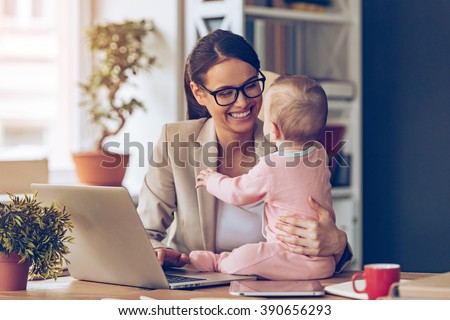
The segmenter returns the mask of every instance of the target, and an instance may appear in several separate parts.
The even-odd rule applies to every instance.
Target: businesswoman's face
[[[238,59],[228,59],[215,65],[208,70],[205,77],[205,82],[203,86],[191,82],[191,89],[195,97],[199,103],[207,108],[215,122],[216,130],[219,137],[222,133],[237,135],[252,133],[254,128],[255,122],[260,111],[262,102],[262,97],[261,95],[263,87],[260,80],[261,76],[255,68],[249,64]]]

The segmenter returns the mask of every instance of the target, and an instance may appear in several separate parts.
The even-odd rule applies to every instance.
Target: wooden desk
[[[228,294],[229,286],[221,286],[200,288],[191,290],[154,290],[123,286],[105,284],[76,280],[70,277],[61,277],[56,282],[53,280],[45,280],[29,281],[28,286],[26,291],[5,292],[0,292],[0,300],[17,300],[22,299],[43,300],[47,299],[54,300],[95,300],[103,298],[130,299],[139,299],[140,295],[162,300],[180,300],[208,298],[209,299],[250,299],[248,298],[232,296]],[[355,271],[346,271],[333,277],[320,281],[324,286],[350,281]],[[417,279],[429,275],[422,273],[401,273],[401,279]],[[323,299],[347,299],[342,297],[327,294],[323,297],[317,298],[309,298],[314,300]]]

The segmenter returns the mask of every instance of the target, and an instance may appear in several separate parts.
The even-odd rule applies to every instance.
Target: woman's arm
[[[288,216],[280,217],[280,223],[276,225],[278,229],[290,234],[290,236],[282,235],[277,235],[278,239],[287,244],[293,245],[290,250],[294,253],[317,256],[325,256],[334,255],[336,262],[336,272],[341,271],[346,264],[352,259],[352,255],[350,247],[347,242],[347,236],[345,232],[337,228],[330,213],[322,207],[310,196],[308,199],[310,205],[318,214],[318,220],[307,220]]]
[[[187,261],[187,256],[166,247],[161,241],[166,237],[167,229],[173,221],[176,208],[176,196],[172,168],[168,157],[166,126],[164,126],[159,140],[155,146],[150,161],[148,170],[145,176],[144,181],[139,197],[139,205],[137,209],[139,215],[161,265],[168,266],[183,266]]]
[[[149,166],[146,174],[143,183],[139,196],[139,204],[137,210],[146,231],[154,247],[165,247],[160,241],[166,237],[166,231],[174,219],[173,214],[176,209],[176,199],[173,175],[171,164],[169,160],[167,144],[167,125],[165,125],[158,141],[153,149],[153,153],[149,159]]]

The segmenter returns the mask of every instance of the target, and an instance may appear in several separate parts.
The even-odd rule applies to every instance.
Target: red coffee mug
[[[380,297],[387,296],[390,288],[393,283],[400,281],[400,265],[396,264],[389,264],[381,263],[379,264],[369,264],[364,266],[364,273],[358,273],[354,274],[352,278],[352,282],[353,290],[358,293],[367,293],[369,299],[374,300]],[[366,283],[366,287],[361,290],[356,288],[355,281],[359,278],[364,278]]]

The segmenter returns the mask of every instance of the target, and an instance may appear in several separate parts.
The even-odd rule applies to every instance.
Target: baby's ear
[[[273,139],[278,140],[279,140],[279,139],[281,135],[281,133],[276,123],[272,122],[271,123],[271,132]]]

